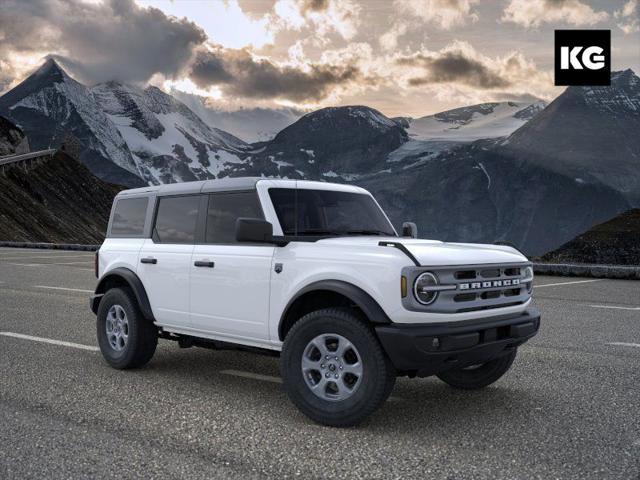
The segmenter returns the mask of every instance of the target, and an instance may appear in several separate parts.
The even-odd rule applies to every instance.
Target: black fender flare
[[[127,268],[119,267],[108,272],[99,282],[96,288],[94,298],[100,299],[106,292],[106,288],[110,281],[116,278],[125,282],[130,287],[134,294],[138,305],[144,317],[148,320],[155,321],[149,300],[146,291],[142,282],[135,272]],[[97,313],[99,301],[92,302],[92,310]]]
[[[315,291],[329,291],[340,294],[349,299],[363,312],[369,321],[378,324],[386,324],[391,323],[391,321],[380,305],[367,292],[352,284],[344,281],[336,280],[323,280],[309,284],[301,289],[289,300],[281,316],[278,327],[278,334],[282,339],[282,329],[290,309],[299,298],[308,293]]]

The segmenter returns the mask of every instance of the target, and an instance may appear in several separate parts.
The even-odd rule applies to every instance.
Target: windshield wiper
[[[304,229],[306,230],[301,230],[297,232],[297,235],[316,235],[320,236],[325,235],[344,235],[346,232],[324,229]],[[293,231],[289,230],[285,232],[285,235],[295,235],[296,233]]]

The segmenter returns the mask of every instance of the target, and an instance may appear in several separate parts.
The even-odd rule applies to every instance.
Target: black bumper
[[[381,343],[396,369],[401,373],[423,377],[433,375],[446,370],[482,363],[505,354],[527,341],[537,333],[540,325],[540,313],[536,308],[530,308],[526,312],[514,316],[446,323],[413,325],[391,324],[376,326],[376,332]]]

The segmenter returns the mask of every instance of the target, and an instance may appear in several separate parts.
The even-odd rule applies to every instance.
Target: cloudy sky
[[[332,105],[367,104],[390,116],[403,115],[419,116],[478,102],[511,99],[552,98],[562,91],[553,85],[553,30],[559,28],[600,28],[612,30],[613,69],[631,68],[640,74],[640,0],[603,1],[573,0],[132,0],[4,0],[0,17],[0,91],[8,91],[49,56],[53,56],[77,79],[88,84],[111,80],[141,84],[153,83],[167,90],[176,89],[205,96],[211,105],[227,109],[285,106],[307,109]]]

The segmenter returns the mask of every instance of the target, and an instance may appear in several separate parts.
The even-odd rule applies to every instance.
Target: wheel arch
[[[127,268],[119,267],[110,271],[101,278],[96,288],[94,298],[99,300],[92,303],[92,309],[96,314],[102,296],[110,289],[120,287],[129,287],[134,294],[138,305],[144,317],[148,320],[155,321],[147,293],[142,282],[135,272]]]
[[[278,327],[279,340],[283,341],[286,335],[295,322],[307,313],[323,308],[339,306],[352,306],[361,311],[368,321],[378,324],[392,323],[378,302],[362,289],[348,282],[337,280],[323,280],[309,284],[298,291],[287,304],[281,316]]]

